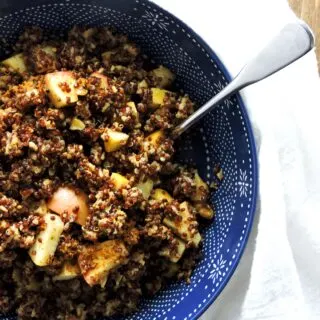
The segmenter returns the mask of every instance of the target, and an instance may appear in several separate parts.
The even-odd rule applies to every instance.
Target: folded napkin
[[[235,273],[222,293],[201,319],[208,320],[268,319],[272,320],[301,319],[320,319],[320,128],[320,82],[318,74],[315,53],[311,52],[297,62],[269,78],[242,91],[242,96],[246,104],[254,130],[257,146],[260,170],[259,197],[254,226],[245,252]],[[199,0],[195,1],[171,0],[153,0],[158,4],[174,14],[184,21],[198,33],[215,51],[222,60],[230,72],[234,76],[251,56],[255,55],[284,25],[296,18],[285,0]]]

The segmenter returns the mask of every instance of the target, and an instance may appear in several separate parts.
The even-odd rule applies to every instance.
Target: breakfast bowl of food
[[[193,127],[176,139],[172,138],[170,132],[204,103],[228,84],[230,78],[222,63],[207,44],[192,30],[177,18],[154,4],[144,0],[88,1],[31,1],[27,4],[16,1],[1,5],[0,30],[0,88],[1,92],[0,125],[0,319],[69,319],[197,319],[221,292],[237,266],[247,242],[254,215],[257,192],[257,162],[253,135],[245,108],[239,95],[228,98]]]

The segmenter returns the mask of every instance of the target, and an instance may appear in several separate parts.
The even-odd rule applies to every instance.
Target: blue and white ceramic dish
[[[125,318],[127,320],[175,320],[197,319],[217,297],[230,278],[238,264],[249,236],[254,215],[257,192],[257,163],[255,147],[250,123],[240,96],[233,96],[203,119],[200,125],[184,135],[180,143],[180,161],[196,164],[202,176],[210,183],[214,178],[213,169],[216,164],[220,164],[225,176],[222,184],[212,199],[217,211],[216,219],[204,232],[204,241],[203,258],[194,271],[191,284],[177,283],[162,291],[155,298],[144,300],[138,312]],[[75,0],[55,1],[37,0],[21,1],[0,1],[0,57],[9,54],[10,48],[25,25],[37,25],[43,28],[66,30],[74,25],[99,26],[110,25],[127,34],[142,47],[144,51],[157,62],[170,67],[177,76],[177,86],[187,92],[197,104],[201,105],[223,88],[230,79],[228,73],[219,59],[197,34],[175,17],[154,4],[144,0],[97,0],[91,1]],[[3,315],[0,319],[14,319],[14,315]]]

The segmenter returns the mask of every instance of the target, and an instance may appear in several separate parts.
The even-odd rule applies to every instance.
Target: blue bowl
[[[216,220],[204,230],[203,258],[198,264],[192,276],[192,283],[188,285],[181,282],[173,284],[153,298],[142,301],[139,311],[124,318],[128,320],[169,320],[197,319],[217,297],[231,277],[238,264],[248,239],[254,215],[257,193],[257,160],[252,129],[243,103],[239,95],[234,95],[205,117],[201,123],[183,136],[180,142],[178,153],[182,162],[196,164],[202,176],[210,183],[214,180],[213,167],[220,163],[224,173],[224,179],[219,190],[210,198],[217,211]],[[25,25],[37,25],[44,28],[69,29],[74,25],[101,26],[109,25],[128,35],[142,47],[144,52],[156,61],[169,67],[177,74],[176,86],[188,93],[199,106],[220,91],[230,80],[227,70],[209,46],[192,30],[178,19],[154,4],[144,0],[98,0],[92,1],[72,0],[59,3],[43,0],[26,2],[15,0],[11,1],[0,1],[0,39],[6,40],[0,47],[0,57],[9,54],[10,48]],[[14,319],[14,315],[5,315],[1,319]]]

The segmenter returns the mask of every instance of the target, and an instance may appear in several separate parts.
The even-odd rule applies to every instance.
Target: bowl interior
[[[214,181],[214,165],[220,164],[224,173],[224,179],[219,189],[211,198],[217,212],[215,221],[204,230],[204,239],[203,258],[192,275],[192,284],[177,283],[162,291],[154,299],[145,299],[138,312],[125,318],[133,320],[144,319],[193,319],[198,317],[218,295],[232,274],[239,261],[248,237],[253,218],[256,198],[257,174],[256,154],[250,125],[243,105],[239,96],[233,96],[214,110],[196,127],[181,137],[179,145],[179,159],[185,163],[196,164],[203,178],[209,182]],[[177,74],[176,86],[188,93],[199,106],[219,91],[228,83],[229,77],[223,65],[207,45],[189,28],[176,18],[150,2],[142,0],[93,1],[89,3],[80,0],[57,3],[50,1],[33,1],[24,4],[19,1],[10,1],[10,7],[1,9],[0,26],[0,57],[9,54],[10,48],[25,25],[37,25],[46,29],[54,29],[58,32],[68,29],[74,25],[99,26],[114,26],[120,31],[127,34],[142,47],[143,51],[156,61],[169,67]],[[15,317],[7,314],[0,319],[11,319]]]

